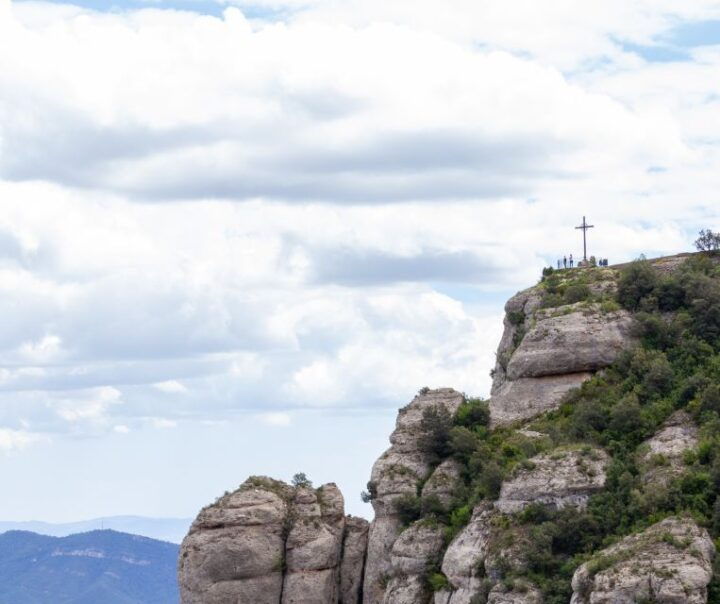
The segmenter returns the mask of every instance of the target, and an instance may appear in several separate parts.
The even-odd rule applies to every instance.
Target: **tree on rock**
[[[720,250],[720,233],[716,233],[708,229],[704,229],[699,232],[699,236],[695,243],[696,248],[700,251],[706,251],[715,254]]]

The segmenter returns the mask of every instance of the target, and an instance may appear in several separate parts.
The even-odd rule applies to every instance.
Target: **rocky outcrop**
[[[427,584],[427,576],[429,569],[437,565],[444,543],[442,526],[429,524],[422,520],[417,522],[404,531],[396,540],[392,548],[391,557],[391,568],[390,579],[383,600],[383,604],[426,604],[430,602],[432,597]]]
[[[423,487],[421,494],[422,498],[436,497],[444,507],[448,507],[452,501],[453,495],[460,481],[461,467],[459,463],[452,459],[447,459],[440,464],[433,472]]]
[[[513,478],[503,483],[500,496],[495,505],[498,510],[504,513],[517,513],[532,503],[541,503],[560,509],[568,506],[584,507],[589,497],[603,488],[605,481],[605,469],[609,459],[606,453],[599,449],[586,447],[584,448],[559,450],[533,457],[527,466],[519,469]]]
[[[396,512],[394,503],[397,498],[405,494],[415,495],[418,482],[426,479],[432,470],[427,455],[420,449],[421,423],[425,409],[442,407],[453,415],[464,399],[462,394],[452,389],[445,388],[436,390],[423,390],[407,406],[400,410],[395,429],[390,438],[391,446],[374,464],[369,485],[373,496],[372,503],[376,515],[370,526],[363,594],[365,604],[380,604],[383,600],[388,578],[391,574],[390,554],[394,543],[400,532],[401,522]]]
[[[305,487],[296,488],[292,502],[290,522],[291,526],[285,545],[285,571],[281,604],[335,603],[339,600],[340,578],[340,567],[345,519],[343,496],[334,484],[328,484],[316,490]]]
[[[343,496],[332,482],[317,489],[306,486],[291,487],[282,482],[263,477],[252,477],[237,490],[222,497],[214,504],[203,509],[193,524],[181,547],[179,571],[182,604],[225,604],[229,602],[261,604],[359,604],[360,592],[368,523],[359,519],[345,519]]]
[[[368,521],[362,518],[347,516],[345,523],[345,530],[341,565],[340,584],[340,604],[362,604],[362,586],[367,545],[369,525]]]
[[[434,604],[472,604],[473,598],[480,593],[485,573],[484,565],[492,533],[491,519],[495,514],[491,504],[483,504],[476,507],[469,523],[453,540],[448,547],[443,558],[441,569],[453,589],[439,591],[435,595]]]
[[[533,316],[534,324],[528,331],[511,357],[507,366],[507,376],[511,381],[520,378],[579,373],[593,371],[610,365],[617,357],[620,351],[629,346],[632,340],[631,332],[632,320],[629,312],[622,310],[603,314],[598,304],[588,305],[579,303],[535,312]]]
[[[523,378],[504,382],[493,394],[489,403],[492,424],[494,427],[507,425],[534,417],[556,408],[564,395],[571,390],[578,387],[585,381],[591,377],[592,373],[572,373],[563,375],[555,375],[532,378]]]
[[[545,309],[541,308],[543,290],[541,285],[519,293],[507,302],[504,333],[498,348],[490,400],[491,422],[493,426],[506,425],[531,418],[557,407],[565,394],[591,377],[593,372],[608,366],[616,359],[619,352],[633,343],[631,314],[623,310],[604,312],[599,304],[585,302]],[[616,287],[613,279],[605,279],[591,284],[590,289],[597,295],[607,294]]]
[[[656,485],[660,484],[665,485],[674,477],[682,473],[685,469],[684,456],[685,452],[698,448],[698,429],[691,416],[683,410],[673,413],[658,432],[641,447],[641,453],[638,461],[643,471],[642,476],[644,483]]]
[[[704,604],[707,600],[707,586],[712,576],[712,561],[716,550],[706,530],[699,527],[689,518],[672,517],[659,522],[641,533],[627,537],[618,543],[602,551],[576,571],[572,583],[573,591],[572,604],[630,604],[638,602],[654,602],[660,604]]]
[[[279,604],[283,587],[283,563],[285,552],[284,528],[292,492],[287,485],[266,479],[246,482],[239,490],[221,497],[216,503],[205,508],[199,513],[181,547],[179,562],[179,579],[182,604],[225,604],[229,602],[253,602],[259,604]]]

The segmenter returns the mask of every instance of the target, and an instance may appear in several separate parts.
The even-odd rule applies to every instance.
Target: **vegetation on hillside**
[[[532,438],[508,428],[489,430],[487,402],[468,398],[453,417],[435,408],[424,413],[422,446],[436,463],[453,456],[463,467],[463,482],[449,508],[444,508],[436,498],[404,497],[397,501],[398,510],[406,524],[421,518],[446,525],[447,542],[469,521],[473,507],[482,500],[496,500],[502,483],[518,466],[531,467],[530,458],[541,452],[561,446],[600,446],[611,455],[605,490],[591,498],[586,510],[552,510],[537,504],[510,518],[503,529],[510,535],[522,535],[528,562],[525,572],[508,569],[503,579],[511,585],[523,576],[542,588],[546,604],[568,603],[571,593],[570,580],[577,567],[600,549],[671,514],[689,513],[717,539],[720,535],[720,321],[720,268],[709,255],[698,254],[688,259],[671,275],[660,274],[647,261],[636,261],[618,273],[601,267],[561,275],[556,271],[546,274],[542,284],[545,307],[581,302],[598,302],[612,308],[623,307],[634,314],[639,345],[623,353],[614,364],[567,395],[560,408],[532,422],[528,427],[546,436]],[[638,463],[638,449],[675,410],[686,409],[700,427],[700,447],[685,456],[686,471],[665,486],[656,484],[646,489]],[[604,287],[593,290],[592,283],[617,277],[617,293],[612,300]],[[710,586],[709,602],[720,604],[720,583],[716,578]],[[441,589],[446,583],[436,570],[428,576],[430,588]]]

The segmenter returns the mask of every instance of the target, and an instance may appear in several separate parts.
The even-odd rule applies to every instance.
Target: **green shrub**
[[[471,398],[465,400],[459,407],[455,416],[455,424],[461,426],[488,426],[490,417],[489,406],[487,401],[477,398]]]
[[[398,515],[400,520],[404,526],[408,526],[420,518],[422,514],[422,504],[421,500],[418,496],[410,494],[405,494],[396,498],[393,503],[395,510]]]
[[[591,292],[588,286],[584,284],[574,284],[567,287],[563,297],[565,304],[571,304],[587,300],[590,298]]]
[[[439,572],[435,572],[430,574],[427,578],[428,585],[431,591],[435,592],[450,588],[450,584],[448,579],[443,573]]]
[[[618,291],[617,295],[619,304],[629,310],[638,310],[643,299],[648,296],[652,295],[659,281],[657,273],[647,261],[641,260],[632,263],[622,271],[618,284]]]
[[[421,433],[418,439],[418,445],[421,451],[423,451],[433,465],[448,456],[451,452],[450,437],[450,432],[453,426],[453,421],[449,411],[442,405],[438,406],[426,407],[423,411],[420,427]]]

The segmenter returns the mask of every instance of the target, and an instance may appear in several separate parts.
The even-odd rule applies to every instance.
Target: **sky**
[[[388,444],[396,413],[421,387],[453,387],[470,395],[487,397],[506,298],[537,281],[542,268],[566,254],[582,255],[581,217],[590,221],[589,253],[617,262],[692,250],[698,229],[720,229],[720,2],[701,0],[547,0],[450,0],[440,3],[423,0],[141,0],[54,2],[0,0],[0,472],[4,486],[0,519],[61,522],[121,514],[187,518],[253,473],[285,479],[303,471],[317,484],[334,480],[344,492],[349,513],[371,517],[371,508],[359,501],[373,462]]]

